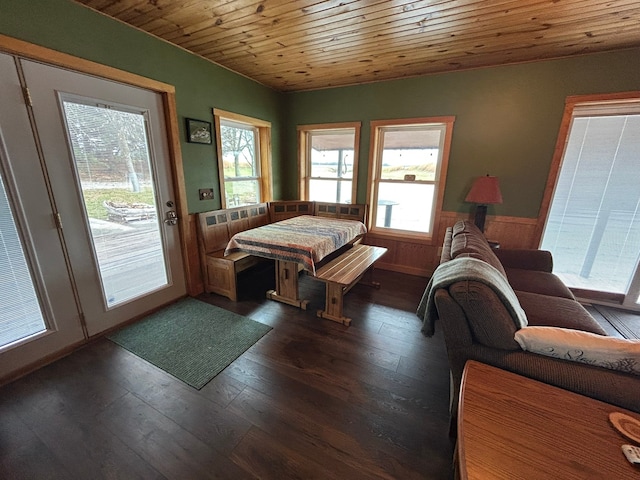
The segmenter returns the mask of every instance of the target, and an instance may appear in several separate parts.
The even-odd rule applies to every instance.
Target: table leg
[[[267,298],[298,307],[305,310],[308,304],[308,300],[300,300],[298,290],[298,263],[288,261],[276,260],[276,290],[269,290],[267,293]]]
[[[351,318],[345,317],[343,314],[343,296],[345,292],[344,286],[340,284],[332,282],[327,282],[326,287],[325,310],[318,310],[317,315],[318,317],[334,321],[342,324],[346,326],[349,326],[351,322]]]

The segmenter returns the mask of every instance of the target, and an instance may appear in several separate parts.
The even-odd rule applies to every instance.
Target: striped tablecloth
[[[230,239],[224,255],[239,251],[277,260],[291,261],[300,263],[307,270],[315,275],[315,265],[326,256],[340,248],[366,232],[366,228],[364,224],[358,221],[303,215],[238,233]]]

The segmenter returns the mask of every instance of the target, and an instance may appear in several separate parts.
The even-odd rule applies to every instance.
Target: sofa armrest
[[[623,408],[640,413],[640,405],[637,401],[637,392],[640,385],[640,379],[636,375],[581,363],[539,355],[531,352],[502,350],[475,344],[471,347],[452,349],[447,345],[453,383],[452,393],[453,406],[452,413],[457,412],[459,393],[463,369],[467,360],[475,360],[567,390],[583,395]]]
[[[458,303],[454,300],[446,289],[438,289],[435,293],[434,298],[438,314],[438,321],[444,333],[445,340],[447,343],[447,348],[464,348],[473,346],[473,339],[465,313]]]
[[[505,268],[515,268],[529,270],[537,270],[551,273],[553,268],[553,261],[551,252],[545,250],[525,249],[507,249],[500,248],[492,250]]]

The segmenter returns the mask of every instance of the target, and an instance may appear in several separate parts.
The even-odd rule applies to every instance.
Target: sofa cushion
[[[516,350],[520,348],[514,338],[515,332],[521,327],[516,325],[514,320],[502,301],[490,286],[476,281],[461,281],[453,284],[448,289],[451,296],[460,306],[463,310],[475,341],[479,343],[490,347],[509,350]]]
[[[454,237],[460,233],[465,234],[470,234],[478,236],[478,235],[483,237],[484,235],[480,229],[472,222],[465,220],[460,220],[456,222],[452,228],[452,232]]]
[[[451,252],[450,257],[455,258],[464,254],[468,256],[482,260],[488,263],[498,270],[506,279],[506,274],[503,266],[486,239],[484,235],[474,223],[465,220],[457,221],[452,228]]]
[[[505,268],[508,281],[514,290],[529,292],[575,300],[574,296],[567,286],[554,274],[536,270],[529,270],[513,268]]]
[[[562,328],[550,327],[525,327],[516,332],[515,339],[524,350],[551,357],[594,365],[614,370],[640,375],[640,341],[597,335],[592,333]]]
[[[453,236],[451,246],[451,258],[455,258],[464,255],[484,261],[495,268],[507,279],[506,273],[501,263],[492,250],[484,236],[473,235],[466,233],[460,233]]]
[[[452,232],[452,227],[448,227],[446,230],[444,239],[443,248],[441,253],[440,262],[441,263],[451,260],[451,254]]]
[[[606,333],[581,304],[576,301],[565,298],[548,296],[535,293],[518,291],[515,292],[521,306],[525,312],[530,326],[548,326],[565,328],[584,331],[606,336]]]

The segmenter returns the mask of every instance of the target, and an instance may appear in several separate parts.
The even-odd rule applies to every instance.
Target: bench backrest
[[[273,201],[269,203],[269,210],[272,223],[276,222],[297,216],[304,215],[314,215],[314,202],[306,201]]]
[[[199,232],[198,237],[202,254],[205,254],[224,249],[228,243],[229,239],[228,222],[229,224],[229,216],[227,210],[218,210],[214,211],[205,212],[197,214],[198,220],[197,224]]]
[[[252,205],[228,209],[229,213],[230,221],[228,225],[229,239],[234,235],[239,232],[258,227],[270,223],[270,219],[267,204],[262,204]]]
[[[204,255],[225,249],[230,239],[235,233],[266,224],[270,222],[268,207],[266,203],[205,212],[197,214],[198,220],[197,224],[199,232],[198,236],[201,250]]]
[[[362,204],[347,204],[337,203],[315,202],[315,215],[319,216],[344,219],[355,220],[365,223],[366,213],[366,205]]]
[[[365,223],[366,215],[366,205],[362,204],[348,204],[312,201],[277,201],[269,202],[269,207],[271,222],[276,222],[301,215],[313,215],[326,217],[347,219],[360,221]]]

